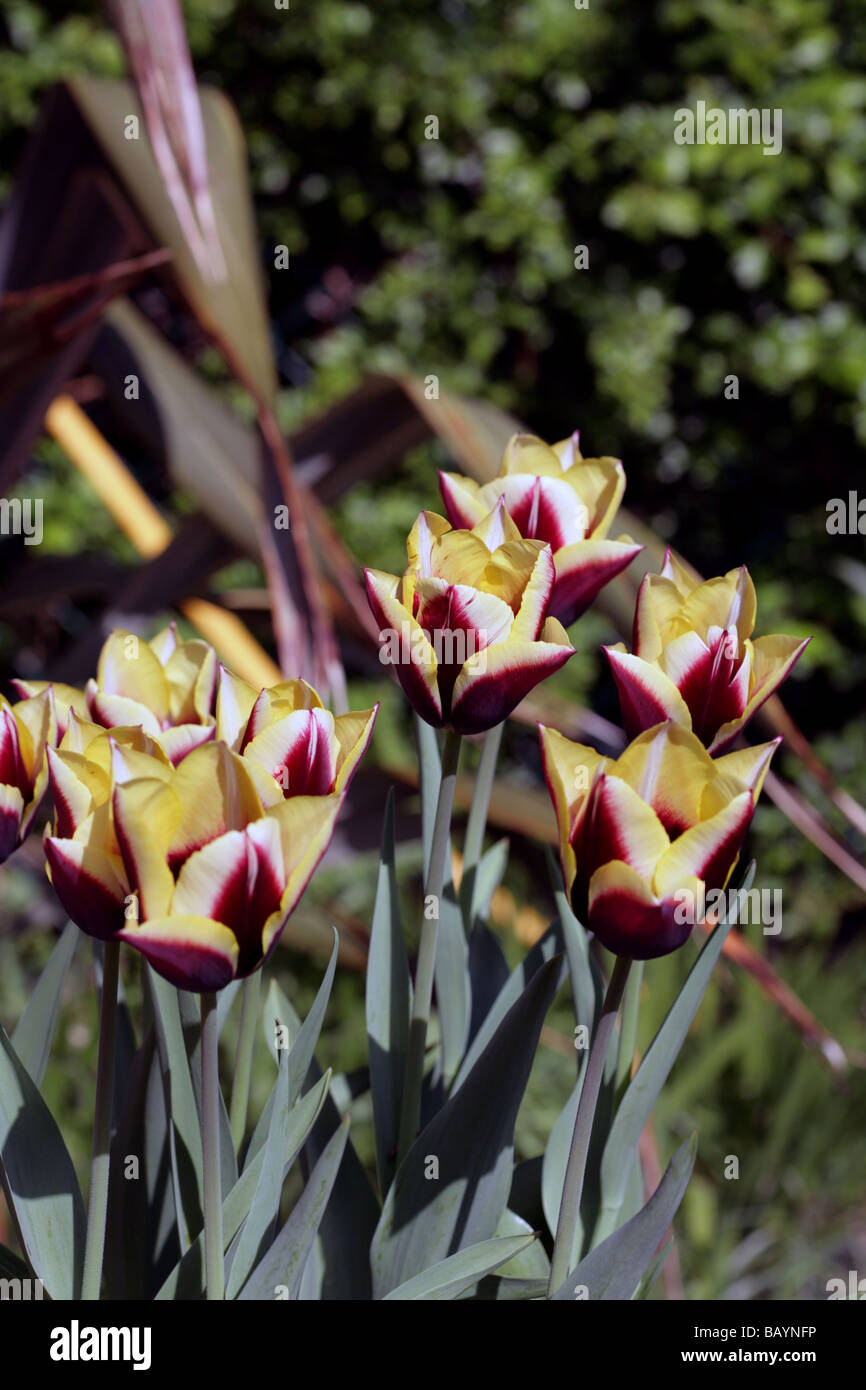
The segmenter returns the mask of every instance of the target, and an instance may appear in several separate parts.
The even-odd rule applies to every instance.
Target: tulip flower
[[[119,629],[112,632],[102,647],[98,661],[96,679],[89,680],[83,692],[72,687],[54,684],[60,736],[65,735],[70,709],[106,728],[138,726],[160,742],[175,764],[193,748],[213,739],[215,731],[213,708],[217,670],[216,654],[207,642],[197,639],[180,643],[174,622],[147,643],[136,635]],[[20,681],[16,683],[19,693],[34,694],[48,685],[44,682]]]
[[[48,774],[45,750],[57,739],[57,723],[53,694],[49,688],[12,704],[0,695],[0,862],[4,862],[26,836],[46,789]]]
[[[258,969],[271,951],[329,843],[344,794],[284,796],[275,779],[256,774],[245,759],[220,742],[204,743],[174,767],[158,741],[138,729],[83,730],[73,722],[82,753],[60,748],[51,760],[51,774],[58,810],[57,823],[44,844],[52,881],[64,908],[83,930],[105,940],[124,940],[142,953],[157,972],[182,989],[210,993]]]
[[[453,527],[475,527],[502,497],[521,536],[549,543],[553,552],[555,579],[547,611],[567,628],[588,608],[602,587],[623,570],[643,548],[624,536],[615,541],[606,538],[625,489],[625,476],[621,461],[611,457],[584,459],[579,450],[579,432],[551,447],[532,434],[513,435],[506,449],[498,477],[482,486],[458,474],[440,473],[440,484],[446,513]]]
[[[562,874],[576,914],[611,952],[636,960],[655,958],[677,949],[689,937],[695,918],[676,909],[685,901],[704,902],[706,891],[724,888],[735,866],[770,759],[780,739],[712,759],[692,731],[668,720],[638,735],[615,762],[551,729],[540,728],[545,775],[557,816]]]
[[[380,661],[395,662],[400,683],[418,715],[434,727],[446,726],[459,734],[483,732],[504,720],[531,689],[575,654],[561,623],[545,614],[555,578],[552,548],[540,541],[522,538],[502,499],[469,530],[456,530],[435,513],[421,512],[407,541],[409,565],[402,578],[375,570],[364,571],[368,600],[380,629]]]
[[[751,640],[756,616],[756,593],[745,565],[704,583],[697,580],[667,551],[661,574],[645,576],[639,590],[635,615],[632,654],[621,644],[605,649],[618,688],[623,722],[629,738],[662,720],[672,720],[692,730],[713,755],[726,749],[790,672],[809,641],[778,634]]]
[[[325,709],[314,687],[297,678],[260,691],[220,666],[216,716],[216,737],[242,755],[253,775],[267,775],[278,783],[285,795],[321,795],[346,789],[369,743],[378,708],[335,716]]]

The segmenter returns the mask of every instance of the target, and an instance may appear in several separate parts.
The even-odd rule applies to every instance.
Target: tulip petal
[[[10,682],[22,699],[31,698],[44,692],[50,687],[53,692],[57,723],[58,736],[62,738],[68,726],[70,709],[74,709],[82,719],[88,719],[89,713],[85,692],[59,682],[35,681],[16,678]]]
[[[587,926],[607,949],[614,953],[631,959],[644,960],[657,958],[678,949],[690,936],[693,924],[687,912],[678,911],[679,903],[673,896],[661,899],[654,896],[645,882],[629,865],[613,861],[602,866],[592,875],[588,896],[589,906]],[[683,891],[700,894],[701,884],[697,879],[688,879],[677,886]]]
[[[417,621],[402,605],[396,595],[401,582],[397,577],[373,570],[365,570],[365,584],[369,604],[379,628],[380,658],[383,662],[394,662],[397,676],[412,706],[422,719],[435,726],[442,724],[442,708],[437,679],[437,661],[433,649]]]
[[[685,831],[659,860],[652,885],[658,895],[665,896],[673,892],[685,878],[692,876],[699,878],[710,888],[723,887],[735,865],[754,810],[753,795],[745,790],[711,817]]]
[[[418,516],[407,538],[408,567],[420,576],[428,577],[438,572],[434,566],[433,555],[437,539],[452,530],[446,519],[433,512],[421,511]]]
[[[24,813],[24,800],[18,788],[7,784],[0,784],[0,863],[4,862],[17,847]]]
[[[278,720],[298,710],[307,711],[324,708],[322,702],[314,688],[302,679],[293,679],[262,690],[255,699],[238,752],[243,752],[250,741]]]
[[[582,461],[582,455],[580,449],[580,430],[574,430],[570,436],[563,440],[555,443],[551,446],[558,458],[563,472],[567,472],[576,464]]]
[[[693,589],[682,605],[681,616],[684,623],[705,637],[713,626],[725,629],[736,626],[741,647],[751,635],[755,622],[757,607],[755,588],[747,569],[743,566],[722,576],[711,579]]]
[[[536,641],[547,614],[548,604],[554,582],[554,563],[552,549],[546,545],[538,554],[511,630],[511,640],[521,640]]]
[[[177,646],[165,662],[164,673],[169,692],[169,718],[172,724],[205,724],[211,718],[217,675],[217,660],[215,651],[209,644],[198,639],[192,639]]]
[[[560,827],[560,833],[570,840],[574,838],[575,827],[587,808],[589,795],[597,776],[608,767],[610,761],[591,747],[571,741],[556,730],[539,725],[543,771]]]
[[[670,847],[670,839],[656,813],[629,784],[612,773],[603,773],[596,781],[584,825],[581,843],[577,849],[578,866],[584,858],[589,866],[599,865],[616,860],[629,864],[643,879],[650,880],[660,858]]]
[[[748,723],[760,707],[787,677],[811,639],[800,640],[794,637],[778,634],[757,639],[752,643],[753,659],[752,689],[742,715],[720,726],[716,732],[710,747],[712,754],[722,752]]]
[[[672,582],[679,592],[683,600],[702,582],[698,575],[677,556],[668,545],[666,549],[663,565],[660,573],[662,577]]]
[[[483,519],[486,509],[479,497],[479,488],[476,482],[459,474],[439,471],[440,490],[447,517],[452,527],[456,529],[470,529]]]
[[[238,958],[238,945],[231,931],[223,924],[203,916],[172,916],[143,922],[120,932],[119,937],[143,954],[155,971],[178,988],[200,993],[214,992],[224,987],[235,977]]]
[[[20,730],[11,707],[4,700],[0,708],[0,784],[17,787],[22,796],[29,794],[30,786],[30,777],[22,745],[24,740],[33,748],[27,729]]]
[[[229,830],[242,829],[262,815],[263,809],[247,764],[243,757],[230,751],[223,743],[208,743],[194,750],[180,763],[172,780],[172,788],[181,807],[181,814],[169,844],[168,855],[172,868],[181,863],[193,852]]]
[[[693,629],[674,639],[658,656],[658,667],[667,678],[678,690],[692,714],[700,713],[706,701],[708,686],[713,667],[714,653],[700,635]]]
[[[480,581],[480,586],[485,592],[493,594],[509,605],[515,615],[519,610],[527,587],[536,569],[539,558],[547,547],[540,541],[518,539],[506,541],[489,556]],[[543,570],[546,575],[547,565],[545,561]]]
[[[487,503],[497,496],[504,499],[505,505],[521,536],[530,539],[540,539],[556,550],[583,539],[588,529],[590,517],[589,510],[573,487],[562,478],[541,477],[533,475],[512,475],[486,484],[479,495]]]
[[[715,765],[700,741],[690,730],[676,723],[667,723],[645,731],[632,741],[612,767],[612,773],[626,781],[649,802],[670,835],[678,833],[700,821],[702,800],[706,786],[717,775]]]
[[[505,449],[499,475],[503,477],[515,474],[524,474],[546,476],[558,479],[562,477],[563,469],[560,459],[554,450],[537,436],[525,433],[517,433],[510,438]]]
[[[83,932],[101,940],[114,940],[124,923],[124,908],[128,890],[120,875],[118,861],[96,846],[77,841],[49,836],[44,841],[46,859],[53,887],[64,909]]]
[[[90,701],[90,711],[95,720],[104,728],[139,725],[149,736],[158,737],[161,732],[161,723],[149,707],[129,697],[95,691]]]
[[[95,805],[105,802],[111,793],[111,779],[108,770],[84,755],[48,749],[48,758],[52,795],[55,811],[54,834],[61,839],[71,838],[75,830],[93,810]]]
[[[556,577],[548,611],[567,627],[585,612],[603,587],[627,567],[643,547],[628,540],[611,541],[592,538],[568,545],[554,554]]]
[[[164,667],[171,656],[177,649],[179,645],[176,622],[172,620],[169,624],[153,637],[148,644],[160,663]]]
[[[169,686],[159,659],[147,643],[133,634],[117,629],[110,634],[103,646],[98,660],[96,682],[99,692],[107,696],[123,697],[146,707],[156,719],[158,729],[170,716],[170,703]],[[116,717],[114,723],[133,723],[139,721]]]
[[[190,856],[181,869],[172,903],[172,915],[204,916],[220,922],[229,928],[238,942],[239,951],[237,968],[240,973],[249,973],[263,959],[262,933],[266,922],[279,907],[285,886],[285,874],[278,826],[272,821],[261,820],[244,831],[231,831]]]
[[[514,622],[514,615],[509,605],[495,596],[464,585],[451,585],[439,579],[419,579],[416,590],[420,599],[415,619],[428,637],[440,667],[460,665],[477,650],[507,638]],[[455,640],[458,634],[466,634],[470,641]]]
[[[227,743],[233,751],[239,751],[242,737],[259,692],[256,688],[236,676],[221,664],[219,670],[216,709],[216,738]]]
[[[214,740],[215,736],[215,725],[191,724],[181,724],[163,730],[159,736],[159,740],[172,764],[176,766],[194,749]]]
[[[634,617],[632,646],[634,654],[647,661],[657,661],[665,644],[689,629],[689,625],[682,620],[683,596],[673,581],[663,576],[647,573],[639,586]]]
[[[670,720],[691,730],[691,715],[689,709],[676,686],[657,666],[638,657],[612,648],[604,647],[617,687],[623,723],[628,737],[633,740],[642,732],[666,720]]]
[[[450,723],[458,733],[476,733],[485,731],[505,719],[528,693],[541,681],[562,667],[575,652],[560,625],[548,618],[538,642],[511,639],[479,652],[465,663],[454,686]]]
[[[368,748],[379,709],[378,703],[372,709],[360,712],[351,712],[338,716],[335,721],[335,735],[337,743],[337,776],[333,790],[343,792],[348,786],[360,761]]]
[[[311,876],[328,847],[343,800],[343,795],[335,793],[327,796],[291,798],[268,810],[265,819],[275,821],[279,831],[283,859],[285,887],[281,896],[279,910],[265,925],[262,944],[264,956],[269,954],[286,920],[302,895]]]
[[[567,481],[576,488],[589,512],[587,536],[595,540],[605,540],[624,495],[626,483],[625,472],[621,460],[610,456],[602,456],[597,458],[581,458],[566,474]]]
[[[159,780],[147,778],[115,786],[113,796],[114,826],[118,844],[129,881],[139,893],[143,917],[158,917],[168,912],[174,887],[174,879],[168,861],[169,850],[182,816],[182,804],[173,787]]]
[[[244,751],[244,758],[257,764],[279,783],[285,794],[327,795],[333,789],[337,771],[334,715],[325,709],[301,710],[295,711],[267,727],[248,743]]]
[[[723,804],[742,792],[743,788],[750,789],[756,804],[773,755],[782,741],[782,735],[773,740],[763,744],[745,748],[714,758],[716,777],[704,790],[701,806],[702,820],[714,814]]]
[[[454,531],[449,529],[432,544],[428,571],[411,569],[418,579],[435,578],[444,580],[449,584],[461,584],[474,589],[484,589],[484,576],[491,558],[491,550],[484,538],[473,531]],[[490,517],[485,517],[479,527],[483,528],[490,523]]]
[[[509,541],[520,541],[521,532],[510,515],[503,495],[499,494],[492,503],[490,511],[472,528],[472,536],[483,541],[489,552],[494,552]]]
[[[32,698],[16,702],[11,708],[18,727],[20,747],[29,782],[33,781],[40,767],[44,764],[46,747],[56,745],[58,730],[53,689],[50,685],[44,692]]]

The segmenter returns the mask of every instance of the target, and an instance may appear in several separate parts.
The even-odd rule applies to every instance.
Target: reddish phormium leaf
[[[2,395],[9,395],[33,375],[50,357],[78,335],[93,327],[112,298],[123,293],[144,274],[170,260],[172,253],[162,248],[141,256],[114,263],[97,272],[0,294],[0,379],[3,383]]]
[[[138,91],[150,142],[168,194],[202,278],[215,282],[226,280],[227,270],[218,233],[210,188],[203,120],[179,0],[107,0],[107,11],[123,43]]]

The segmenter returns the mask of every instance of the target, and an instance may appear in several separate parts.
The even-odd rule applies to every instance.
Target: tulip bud
[[[277,784],[284,796],[325,794],[345,791],[369,743],[378,708],[335,716],[325,709],[317,692],[305,680],[288,680],[260,692],[220,666],[216,718],[216,737],[243,756],[253,776],[265,776]]]
[[[504,720],[531,689],[566,662],[575,652],[558,620],[545,616],[555,576],[551,546],[521,537],[502,500],[470,530],[454,530],[443,517],[422,511],[407,541],[409,564],[402,579],[373,569],[365,571],[368,601],[380,627],[380,657],[395,661],[397,677],[417,714],[434,727],[446,726],[461,734],[483,732]]]
[[[707,891],[725,887],[736,864],[770,760],[781,739],[712,759],[694,734],[669,720],[640,734],[615,761],[546,728],[540,728],[544,771],[557,816],[563,878],[576,914],[610,952],[635,959],[650,959],[676,950],[690,935],[696,915],[682,912],[682,901],[703,902]]]
[[[553,553],[554,581],[547,611],[567,628],[588,608],[603,586],[624,569],[643,548],[624,536],[615,542],[606,538],[625,489],[625,475],[621,461],[610,457],[583,459],[578,447],[578,433],[550,447],[533,435],[515,435],[507,446],[498,477],[483,486],[457,474],[440,473],[440,485],[447,516],[454,527],[474,527],[502,498],[520,536],[549,544]]]
[[[56,892],[72,919],[87,933],[105,940],[124,940],[145,955],[155,970],[180,988],[209,993],[259,968],[274,946],[330,840],[346,788],[369,741],[376,710],[334,718],[322,708],[316,692],[302,682],[287,682],[261,693],[222,672],[219,716],[221,727],[244,751],[235,751],[222,739],[195,747],[175,766],[165,748],[162,732],[154,736],[137,727],[104,729],[72,715],[61,748],[49,755],[57,819],[45,842],[47,864]],[[286,792],[279,774],[288,771]]]
[[[751,641],[756,614],[756,591],[745,566],[702,584],[667,551],[660,575],[646,575],[639,590],[635,616],[632,655],[623,644],[604,649],[617,684],[624,727],[630,738],[661,720],[670,719],[692,730],[713,756],[727,748],[748,723],[756,711],[788,675],[809,641],[776,634]]]
[[[48,775],[46,751],[57,739],[57,723],[53,692],[49,686],[39,692],[12,705],[0,695],[0,862],[5,861],[26,836],[46,789]]]

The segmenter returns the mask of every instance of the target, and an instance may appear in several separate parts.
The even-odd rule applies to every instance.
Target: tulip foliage
[[[45,870],[70,921],[12,1038],[0,1029],[0,1165],[21,1253],[0,1249],[0,1264],[39,1277],[51,1298],[258,1299],[628,1299],[647,1296],[666,1256],[663,1241],[687,1186],[697,1150],[694,1135],[679,1147],[654,1190],[644,1192],[638,1142],[698,1007],[729,930],[725,911],[716,914],[683,988],[632,1076],[643,963],[683,947],[701,916],[687,908],[731,884],[776,743],[748,745],[739,738],[753,713],[789,672],[803,646],[782,635],[752,639],[757,600],[745,568],[702,584],[672,556],[639,589],[632,650],[608,650],[629,743],[617,758],[542,727],[539,751],[560,834],[559,868],[550,863],[556,912],[546,932],[512,972],[486,918],[508,861],[504,844],[482,845],[501,724],[527,694],[574,655],[568,627],[639,550],[628,538],[607,539],[626,483],[619,460],[582,458],[576,436],[552,447],[523,434],[509,443],[499,478],[482,487],[451,473],[440,479],[447,517],[422,510],[408,538],[405,573],[364,572],[384,667],[391,666],[417,717],[424,876],[416,914],[421,938],[413,970],[397,887],[394,801],[387,804],[365,982],[369,1068],[354,1086],[320,1068],[315,1053],[337,966],[337,942],[311,1011],[301,1022],[274,980],[261,992],[268,960],[332,838],[350,783],[372,739],[377,709],[332,714],[308,682],[292,678],[260,691],[223,668],[205,641],[181,641],[173,625],[150,640],[114,631],[83,691],[44,681],[17,681],[18,702],[0,708],[3,858],[26,836],[45,792],[52,802],[44,837]],[[65,1142],[39,1091],[68,967],[81,933],[93,939],[100,996],[99,1068],[87,1213]],[[560,989],[569,991],[576,1027],[574,1086],[539,1163],[515,1165],[515,1126],[547,1013]],[[462,738],[484,736],[459,889],[452,880],[452,806]],[[263,1033],[274,1063],[272,1090],[253,1126],[248,1115],[251,1059]],[[361,1088],[372,1116],[376,1166],[364,1170],[345,1113]],[[144,978],[144,1019],[134,1054],[117,1039],[136,1035],[117,982],[137,964]],[[219,1083],[219,1035],[239,995],[240,1023],[229,1107]],[[286,1211],[284,1181],[295,1166],[300,1195]]]

